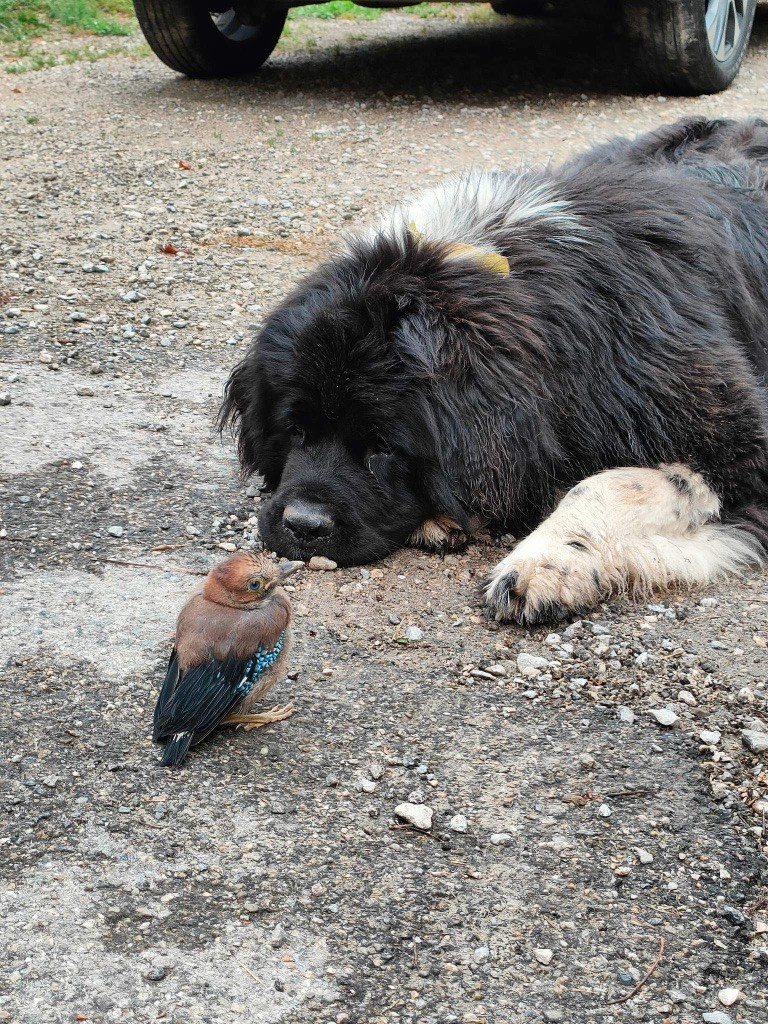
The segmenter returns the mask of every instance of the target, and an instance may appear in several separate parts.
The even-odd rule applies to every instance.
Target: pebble
[[[703,730],[699,735],[700,740],[705,744],[710,745],[715,745],[719,743],[721,738],[721,733],[718,731]]]
[[[309,561],[308,564],[309,569],[316,571],[334,571],[337,567],[337,562],[323,556],[312,556]]]
[[[635,847],[634,851],[641,864],[648,864],[653,862],[654,858],[652,854],[643,848]]]
[[[533,677],[537,676],[548,667],[548,662],[545,658],[522,652],[517,656],[517,665],[518,669],[524,677]]]
[[[52,353],[46,350],[42,350],[39,354],[38,358],[40,363],[45,364],[52,364],[54,361],[54,357]]]
[[[715,1012],[704,1013],[702,1016],[702,1020],[708,1024],[732,1024],[732,1018],[727,1014],[721,1011],[713,1011]]]
[[[559,1022],[564,1020],[564,1016],[563,1011],[556,1009],[552,1009],[544,1011],[544,1020],[548,1022]]]
[[[269,940],[272,948],[276,949],[283,945],[286,935],[284,927],[279,923],[274,929]]]
[[[468,825],[466,817],[460,814],[457,814],[450,819],[449,828],[453,831],[459,833],[466,833]]]
[[[108,528],[107,533],[111,536],[117,538],[121,538],[124,534],[124,530],[122,526],[117,525],[113,525]]]
[[[396,816],[402,819],[416,828],[425,831],[429,831],[432,827],[432,820],[433,812],[431,808],[423,804],[415,804],[406,802],[398,805],[395,809]]]
[[[497,846],[502,846],[509,845],[512,841],[513,838],[511,834],[507,833],[495,833],[490,836],[490,843]]]
[[[659,725],[666,727],[670,727],[679,721],[679,717],[675,712],[668,708],[663,709],[652,709],[649,713],[656,720]]]
[[[743,997],[743,992],[736,988],[723,988],[718,993],[718,999],[722,1005],[729,1007],[731,1006]]]
[[[158,965],[151,967],[142,975],[146,981],[156,982],[162,981],[167,975],[167,971],[165,967]]]
[[[537,948],[533,950],[534,957],[541,965],[549,965],[553,959],[554,951],[548,948]]]
[[[77,385],[75,388],[75,392],[78,396],[87,397],[93,397],[95,393],[93,388],[87,385]]]
[[[751,729],[747,729],[742,731],[741,735],[743,743],[749,751],[756,755],[768,752],[768,733],[761,732]]]
[[[695,697],[689,690],[681,690],[678,694],[678,700],[690,706],[694,706],[698,703]]]
[[[486,962],[490,957],[490,949],[486,946],[481,946],[474,950],[473,955],[473,959],[476,964],[481,964]]]
[[[0,392],[0,406],[6,406],[10,405],[12,401],[12,395],[8,392]]]
[[[602,803],[599,808],[597,812],[599,816],[603,818],[607,818],[612,815],[612,811],[609,805]]]
[[[418,626],[410,626],[405,630],[404,637],[409,642],[418,642],[424,639],[424,633]]]
[[[620,706],[618,710],[618,716],[620,721],[626,724],[633,724],[635,721],[635,714],[628,707]]]

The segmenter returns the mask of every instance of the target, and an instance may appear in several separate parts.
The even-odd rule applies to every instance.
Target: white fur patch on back
[[[386,213],[372,233],[398,238],[411,229],[427,241],[458,243],[494,250],[509,230],[527,223],[545,221],[552,232],[553,240],[584,241],[584,229],[578,217],[569,211],[570,203],[556,194],[553,186],[534,171],[510,172],[485,170],[466,172],[434,189],[404,201]]]

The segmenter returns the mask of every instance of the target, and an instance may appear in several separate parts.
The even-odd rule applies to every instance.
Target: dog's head
[[[468,514],[445,468],[446,423],[436,393],[434,352],[439,349],[444,330],[428,292],[441,264],[439,255],[414,244],[396,245],[380,239],[375,246],[356,250],[324,266],[270,316],[250,352],[230,375],[221,420],[236,426],[243,469],[261,473],[273,494],[262,508],[259,527],[266,544],[293,559],[322,554],[343,565],[378,559],[402,544],[423,521],[438,511],[463,524]]]

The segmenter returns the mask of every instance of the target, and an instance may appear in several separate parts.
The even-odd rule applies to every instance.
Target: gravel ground
[[[151,58],[112,58],[5,78],[1,84],[0,429],[2,736],[4,742],[0,1020],[39,1022],[514,1024],[616,1020],[761,1024],[768,1016],[767,756],[768,576],[637,607],[616,602],[555,634],[489,626],[481,613],[476,584],[503,549],[489,542],[444,559],[410,550],[368,567],[297,578],[295,673],[273,696],[297,704],[294,718],[253,734],[223,730],[174,774],[157,770],[148,726],[176,612],[191,578],[119,563],[202,569],[227,550],[257,543],[258,490],[239,483],[232,447],[211,429],[223,380],[264,313],[338,238],[400,194],[470,164],[559,159],[617,132],[634,133],[687,113],[765,114],[768,84],[768,12],[761,11],[749,60],[735,87],[723,96],[685,101],[632,94],[611,36],[585,24],[423,19],[393,12],[373,22],[302,22],[259,79],[227,83],[185,82]],[[432,828],[419,832],[393,814],[403,801],[432,811]]]

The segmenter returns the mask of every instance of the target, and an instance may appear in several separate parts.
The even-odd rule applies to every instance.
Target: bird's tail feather
[[[193,733],[190,731],[175,734],[171,737],[165,748],[160,764],[161,766],[176,767],[180,766],[188,753],[193,737]]]

